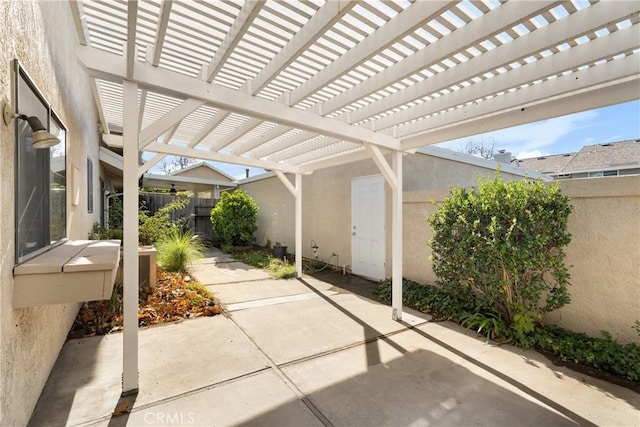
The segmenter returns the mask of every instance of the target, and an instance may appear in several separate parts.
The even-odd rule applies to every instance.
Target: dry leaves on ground
[[[158,269],[156,279],[156,287],[152,290],[147,288],[141,289],[139,297],[138,322],[140,326],[147,326],[203,316],[213,316],[222,313],[221,302],[200,283],[194,280],[190,276],[177,273],[173,273]],[[70,334],[70,338],[108,334],[122,329],[122,286],[117,283],[111,300],[95,301],[84,303],[76,318]]]

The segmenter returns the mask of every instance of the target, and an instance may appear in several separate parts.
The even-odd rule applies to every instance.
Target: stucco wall
[[[312,239],[319,247],[318,258],[327,261],[334,252],[339,256],[331,259],[331,264],[342,266],[351,264],[351,182],[353,178],[380,174],[379,170],[371,159],[317,171],[309,175],[303,175],[303,257],[313,258],[311,246]],[[256,200],[259,207],[259,228],[255,235],[258,245],[264,245],[268,239],[274,245],[277,241],[288,246],[288,252],[294,253],[294,199],[276,176],[264,179],[257,179],[240,185]],[[403,161],[405,196],[411,189],[447,189],[452,185],[474,186],[478,175],[494,176],[496,163],[478,159],[474,165],[418,153],[404,156]],[[386,199],[386,276],[391,275],[391,189],[385,184]],[[420,236],[427,224],[424,220],[413,224],[404,223],[405,235]],[[409,251],[405,248],[405,259],[423,259],[424,251]],[[522,177],[515,174],[502,172],[506,180]],[[411,230],[417,224],[423,229]]]
[[[574,210],[569,221],[569,230],[572,235],[572,240],[567,250],[566,264],[570,266],[572,303],[548,316],[548,320],[574,330],[597,336],[605,329],[620,341],[640,343],[640,336],[632,327],[634,322],[640,320],[640,175],[589,179],[581,179],[561,181],[562,192],[570,197]]]
[[[0,6],[0,98],[12,101],[12,59],[17,58],[67,127],[67,183],[69,191],[72,186],[70,171],[73,165],[77,165],[81,173],[79,206],[72,206],[68,195],[67,208],[68,212],[67,233],[71,239],[86,238],[91,223],[99,218],[99,198],[97,122],[88,78],[75,59],[74,48],[76,37],[68,4],[60,2],[19,2],[1,1]],[[14,309],[12,305],[14,253],[14,141],[13,128],[0,123],[0,211],[3,219],[0,223],[1,260],[0,273],[0,336],[2,344],[0,352],[0,425],[26,425],[79,307],[77,304]],[[87,155],[94,160],[94,214],[87,214],[86,167]]]
[[[634,322],[640,319],[640,176],[588,179],[562,180],[561,185],[563,193],[570,197],[574,210],[569,219],[569,230],[573,238],[567,249],[565,262],[570,268],[572,286],[570,290],[572,302],[561,309],[548,315],[546,321],[577,331],[600,337],[601,330],[606,330],[622,342],[640,342],[640,337],[632,328]],[[435,211],[436,207],[431,201],[441,202],[450,193],[446,190],[429,191],[413,191],[404,193],[404,276],[420,283],[434,283],[435,279],[429,259],[431,252],[425,243],[432,235],[425,219]]]

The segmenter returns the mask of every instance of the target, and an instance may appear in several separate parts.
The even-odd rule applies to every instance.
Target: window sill
[[[109,299],[112,293],[119,261],[120,240],[90,241],[86,239],[76,241],[68,241],[14,268],[14,282],[13,307],[25,307]]]

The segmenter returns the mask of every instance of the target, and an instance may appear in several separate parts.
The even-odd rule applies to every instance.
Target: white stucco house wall
[[[98,156],[99,143],[96,112],[89,78],[76,60],[74,47],[77,42],[70,9],[57,2],[2,1],[0,5],[0,99],[12,109],[16,106],[16,90],[15,59],[30,79],[42,99],[35,111],[23,95],[19,113],[38,116],[45,126],[54,116],[66,131],[50,130],[61,135],[67,145],[57,145],[57,155],[50,163],[51,171],[63,180],[56,187],[56,196],[49,196],[49,203],[56,197],[66,212],[49,236],[51,240],[72,239],[86,239],[92,223],[99,220],[100,192],[100,176]],[[0,121],[0,210],[2,217],[0,224],[1,261],[0,270],[0,425],[15,426],[26,425],[79,308],[80,303],[47,305],[15,309],[12,302],[15,289],[13,271],[15,266],[33,254],[20,255],[21,251],[16,249],[16,222],[17,188],[19,177],[40,172],[39,165],[23,165],[16,169],[17,143],[14,121],[7,125]],[[44,241],[45,247],[56,242]],[[48,104],[50,112],[45,112]],[[92,167],[88,177],[90,163]]]

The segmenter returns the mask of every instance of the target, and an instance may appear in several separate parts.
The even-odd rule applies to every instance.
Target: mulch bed
[[[222,313],[221,302],[191,277],[185,274],[167,272],[158,268],[156,278],[156,285],[154,289],[142,288],[139,295],[138,324],[142,327],[173,322],[205,316],[214,316]],[[69,339],[101,335],[121,331],[123,323],[122,308],[122,284],[116,284],[111,300],[94,301],[83,303],[69,334]]]

